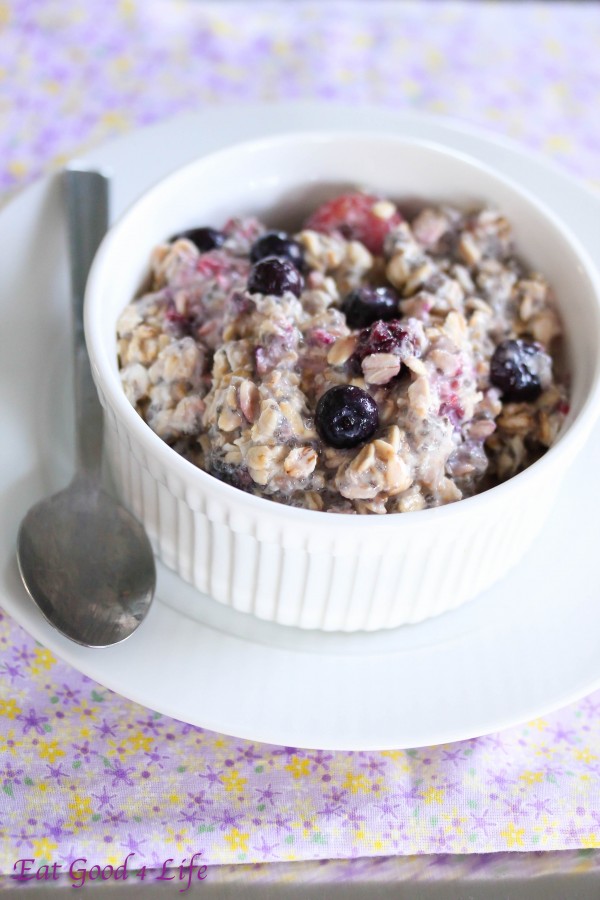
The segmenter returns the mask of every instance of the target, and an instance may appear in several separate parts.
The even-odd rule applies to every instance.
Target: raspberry
[[[396,209],[388,218],[379,217],[373,210],[374,206],[381,202],[380,198],[367,194],[358,192],[339,196],[325,203],[314,212],[305,223],[305,228],[326,234],[339,233],[346,239],[361,241],[374,255],[382,255],[385,238],[392,228],[401,223],[404,219]]]
[[[356,369],[359,370],[363,359],[372,354],[383,353],[396,355],[401,359],[416,354],[414,342],[403,323],[399,320],[384,321],[378,320],[371,325],[361,330],[354,353],[351,359]]]

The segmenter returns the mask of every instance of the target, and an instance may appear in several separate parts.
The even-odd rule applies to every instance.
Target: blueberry
[[[346,316],[347,324],[352,328],[363,328],[378,320],[387,321],[398,317],[398,307],[399,297],[393,289],[388,287],[361,287],[347,294],[342,304],[342,310]]]
[[[377,405],[371,396],[363,389],[350,385],[337,385],[326,391],[319,399],[315,415],[315,424],[320,437],[326,443],[336,448],[349,448],[354,447],[367,440],[374,434],[379,425],[379,417]]]
[[[213,228],[207,226],[190,229],[177,234],[170,240],[173,241],[177,239],[184,238],[194,243],[198,250],[202,253],[221,247],[224,243],[226,238],[225,234]]]
[[[251,492],[254,486],[254,483],[247,468],[241,467],[226,463],[222,458],[215,455],[207,460],[207,467],[210,474],[225,483],[244,491]]]
[[[303,288],[303,278],[294,264],[286,259],[275,256],[271,256],[258,261],[251,270],[248,280],[248,292],[281,296],[286,292],[290,292],[299,297]]]
[[[540,395],[542,388],[540,373],[546,366],[548,358],[539,344],[519,339],[510,339],[498,344],[492,356],[490,366],[490,382],[501,390],[505,401],[529,401],[534,400]]]
[[[289,260],[295,265],[298,270],[302,271],[304,267],[304,256],[302,247],[298,242],[290,238],[285,232],[277,231],[268,231],[256,240],[253,244],[250,251],[250,258],[253,264],[269,256],[275,256],[285,258]]]

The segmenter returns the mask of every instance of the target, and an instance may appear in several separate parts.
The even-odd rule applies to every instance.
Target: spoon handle
[[[74,339],[76,458],[78,470],[89,477],[99,477],[102,453],[102,411],[92,377],[89,358],[85,342],[83,326],[83,305],[85,288],[89,271],[96,251],[108,228],[109,222],[109,178],[101,172],[84,168],[75,163],[66,168],[63,176],[64,181],[71,266],[71,283]]]

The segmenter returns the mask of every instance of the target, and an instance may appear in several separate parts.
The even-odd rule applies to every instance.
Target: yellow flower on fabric
[[[366,33],[361,33],[356,35],[353,41],[354,46],[360,49],[368,49],[372,46],[374,38],[370,34]]]
[[[216,71],[221,75],[234,81],[241,82],[245,79],[247,72],[244,66],[240,65],[226,64],[216,64]]]
[[[11,18],[11,11],[9,3],[0,3],[0,25],[4,26],[8,24]]]
[[[111,756],[116,755],[122,757],[134,752],[132,748],[128,748],[124,746],[120,743],[111,740],[106,743],[108,748],[106,752],[107,756]]]
[[[344,789],[349,789],[353,793],[357,793],[360,791],[369,792],[369,784],[365,774],[355,774],[348,772],[342,785]]]
[[[464,834],[463,824],[468,820],[464,816],[460,816],[459,810],[454,806],[452,812],[443,814],[444,819],[451,827],[451,832],[455,834]]]
[[[430,71],[436,71],[443,67],[445,60],[444,55],[436,48],[431,48],[426,51],[425,56],[427,67]]]
[[[110,111],[105,113],[101,117],[101,122],[108,127],[118,129],[123,129],[127,128],[128,124],[126,117],[123,114],[116,111]]]
[[[34,675],[41,675],[42,672],[46,671],[52,667],[56,661],[56,657],[43,647],[37,647],[34,651],[35,657],[34,661],[31,663],[30,670]]]
[[[523,846],[523,837],[525,833],[525,828],[517,829],[513,822],[509,824],[506,830],[500,832],[500,835],[506,839],[507,845],[510,848],[516,846]]]
[[[79,818],[83,816],[87,816],[92,814],[91,801],[88,797],[84,797],[78,794],[74,794],[71,802],[68,803],[68,809],[72,810],[75,817]]]
[[[545,142],[545,148],[550,151],[561,152],[567,152],[571,149],[572,143],[571,138],[565,134],[555,134],[548,137]]]
[[[430,787],[424,792],[423,797],[425,803],[430,804],[435,803],[440,804],[443,802],[444,794],[444,787],[434,787]]]
[[[172,794],[167,797],[167,798],[169,802],[173,805],[178,805],[181,801],[181,797],[177,794]]]
[[[54,740],[55,741],[40,741],[38,747],[38,752],[41,759],[46,759],[51,763],[55,762],[57,758],[61,757],[65,755],[64,751],[59,748],[58,741]]]
[[[4,735],[0,735],[0,752],[9,752],[13,756],[17,756],[17,749],[22,746],[22,742],[14,739],[15,732],[13,728]]]
[[[82,699],[79,703],[73,706],[73,712],[83,719],[91,721],[96,719],[96,708],[89,705],[85,699]]]
[[[275,39],[272,44],[272,50],[275,55],[284,57],[289,56],[290,50],[290,42],[283,39]]]
[[[310,765],[308,759],[301,759],[296,756],[292,756],[289,764],[285,766],[286,770],[290,771],[294,778],[297,779],[310,774]]]
[[[172,828],[169,827],[166,829],[167,833],[167,837],[172,844],[179,850],[183,850],[188,840],[188,834],[187,829],[181,829],[176,831]]]
[[[381,756],[386,756],[399,763],[400,772],[401,771],[407,772],[411,770],[406,760],[407,759],[405,751],[399,750],[387,750],[379,752]]]
[[[58,153],[52,158],[51,163],[53,167],[61,167],[65,165],[72,158],[68,154],[62,153]]]
[[[149,751],[154,740],[153,737],[140,732],[129,736],[126,740],[132,745],[132,750],[136,751],[138,750]]]
[[[136,11],[136,5],[135,0],[122,0],[119,4],[119,11],[124,18],[132,17]]]
[[[128,737],[120,737],[119,740],[107,740],[107,755],[112,756],[116,755],[117,757],[122,758],[130,755],[136,752],[136,747],[128,743]],[[83,738],[83,734],[84,728],[80,731]],[[85,736],[89,738],[89,731]]]
[[[548,54],[556,58],[564,57],[564,49],[562,45],[559,41],[552,37],[547,37],[544,41],[544,47]]]
[[[241,833],[237,828],[233,828],[228,836],[227,834],[224,839],[229,845],[231,850],[241,850],[245,852],[248,850],[249,833]]]
[[[565,83],[555,83],[550,86],[550,92],[558,99],[562,101],[566,99],[570,95],[569,85]]]
[[[574,750],[574,755],[577,760],[585,763],[589,763],[597,759],[598,757],[592,754],[589,746],[579,750]]]
[[[536,718],[528,723],[529,727],[531,727],[541,731],[547,727],[548,723],[547,721],[541,718]]]
[[[557,752],[554,748],[544,745],[537,745],[535,751],[536,755],[541,755],[550,758]]]
[[[525,782],[530,785],[537,783],[541,783],[543,780],[543,772],[536,772],[527,770],[518,777]]]
[[[20,160],[12,160],[7,163],[7,168],[10,174],[17,178],[21,177],[27,174],[28,170],[28,166],[24,161]]]
[[[235,30],[231,23],[224,19],[217,19],[213,19],[211,24],[213,32],[218,36],[227,38],[232,36],[235,34]]]
[[[600,848],[600,840],[595,833],[593,833],[588,835],[581,838],[581,845],[583,849]]]
[[[10,698],[9,700],[0,700],[0,715],[4,715],[10,719],[13,719],[22,712],[21,708],[17,706],[14,699]]]
[[[401,89],[410,97],[415,96],[422,92],[422,88],[418,81],[410,78],[405,78],[407,79],[403,79],[400,85]]]
[[[438,100],[432,100],[427,103],[427,109],[433,112],[440,113],[444,113],[448,112],[448,104],[441,100],[437,99]]]
[[[58,849],[58,844],[50,842],[45,837],[40,840],[32,840],[33,848],[33,854],[35,858],[42,858],[51,859],[54,850]]]
[[[42,670],[49,670],[57,661],[55,656],[50,651],[45,648],[35,648],[34,653],[36,658],[35,662],[31,667],[31,671],[37,674]]]
[[[130,71],[132,67],[132,61],[128,58],[124,56],[115,58],[110,65],[117,75],[121,75],[126,73]]]
[[[294,822],[292,827],[300,827],[302,836],[306,839],[309,839],[313,837],[315,833],[315,823],[308,818],[301,822]]]
[[[226,791],[231,792],[241,791],[247,782],[247,778],[242,778],[236,770],[232,770],[229,775],[223,776],[221,780],[225,787]]]

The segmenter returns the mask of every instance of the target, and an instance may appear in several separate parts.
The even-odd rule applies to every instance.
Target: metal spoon
[[[74,325],[76,434],[77,442],[77,472],[67,488],[32,507],[21,524],[17,546],[18,563],[24,585],[48,622],[73,641],[88,647],[105,647],[121,641],[131,635],[145,617],[152,600],[156,579],[155,565],[151,546],[142,525],[101,488],[102,412],[93,382],[83,332],[83,295],[91,262],[108,226],[108,178],[100,172],[83,169],[75,165],[63,172],[69,233]]]

